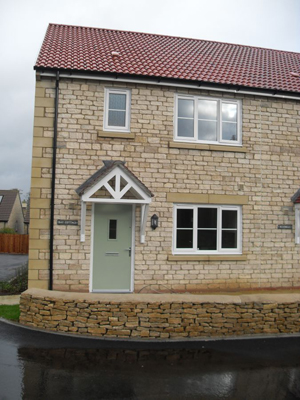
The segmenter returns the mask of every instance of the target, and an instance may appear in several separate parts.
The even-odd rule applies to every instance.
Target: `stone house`
[[[26,203],[26,206],[25,211],[23,206],[24,223],[25,229],[24,227],[24,232],[27,234],[29,234],[30,216],[30,198],[29,198]]]
[[[25,231],[24,226],[24,219],[21,201],[19,192],[16,188],[11,190],[0,190],[0,229],[9,228],[13,229],[16,233],[20,234],[24,234]]]
[[[35,66],[36,84],[30,215],[29,287],[67,291],[116,292],[195,292],[300,287],[300,215],[299,169],[300,164],[300,54],[290,52],[199,40],[140,33],[50,24]]]

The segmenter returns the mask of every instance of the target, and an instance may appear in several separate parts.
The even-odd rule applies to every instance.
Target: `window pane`
[[[198,208],[198,228],[216,228],[217,226],[217,209],[215,208]]]
[[[193,100],[179,99],[178,100],[178,117],[190,118],[194,118],[194,102]]]
[[[198,119],[202,119],[215,120],[217,119],[217,101],[205,100],[199,100],[198,103]]]
[[[222,248],[237,248],[237,231],[235,230],[233,231],[222,231]]]
[[[217,122],[215,121],[209,121],[199,120],[198,123],[198,139],[201,140],[216,141],[217,139]]]
[[[216,250],[217,248],[217,231],[215,230],[198,230],[198,241],[197,245],[199,250]]]
[[[223,210],[222,213],[222,228],[225,229],[232,228],[237,229],[237,211],[233,210]]]
[[[222,106],[222,120],[225,121],[233,122],[237,122],[237,104],[233,104],[223,103]]]
[[[177,228],[193,228],[193,209],[178,209],[177,212]]]
[[[178,119],[178,136],[185,137],[194,137],[194,120],[192,119]]]
[[[117,220],[109,220],[109,239],[116,239],[117,237]]]
[[[179,248],[193,248],[193,230],[191,229],[189,230],[177,230],[177,240],[176,247]]]
[[[114,111],[110,110],[108,113],[108,125],[111,126],[116,126],[125,127],[125,122],[126,112],[124,111]]]
[[[222,124],[222,139],[225,140],[232,140],[236,141],[237,139],[237,125],[236,123],[224,122]]]
[[[109,96],[109,109],[118,110],[126,110],[126,95],[124,94],[120,94],[110,93]]]

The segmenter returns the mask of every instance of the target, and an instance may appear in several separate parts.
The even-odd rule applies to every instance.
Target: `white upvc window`
[[[131,94],[131,90],[123,89],[105,88],[105,95],[104,118],[104,131],[121,132],[130,132],[130,114]]]
[[[174,208],[173,254],[241,254],[242,248],[242,219],[240,206],[220,205],[198,205],[176,204]]]
[[[191,96],[176,95],[175,108],[175,136],[174,140],[209,144],[242,145],[241,120],[241,101],[233,99],[221,99],[209,97]]]

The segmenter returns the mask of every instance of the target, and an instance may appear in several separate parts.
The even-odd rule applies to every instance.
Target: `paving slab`
[[[226,294],[221,294],[217,293],[213,294],[185,294],[171,293],[167,294],[139,293],[127,293],[123,294],[111,293],[94,293],[53,291],[37,288],[32,288],[22,293],[35,297],[39,297],[80,302],[80,301],[103,302],[119,302],[138,303],[142,302],[149,303],[208,303],[231,304],[238,304],[250,302],[267,304],[279,302],[284,303],[300,302],[300,290],[294,291],[268,292],[262,293],[256,292],[248,294],[248,293],[240,293],[235,294],[231,293]]]
[[[16,305],[20,303],[20,295],[10,295],[6,296],[0,296],[0,305]]]
[[[0,281],[4,281],[6,282],[13,278],[17,275],[19,269],[21,269],[28,261],[28,255],[10,254],[0,254]]]

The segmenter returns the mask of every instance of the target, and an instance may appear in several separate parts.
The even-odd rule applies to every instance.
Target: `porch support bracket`
[[[85,202],[81,200],[81,221],[80,242],[85,242],[85,233],[86,215],[86,202]]]
[[[295,242],[296,244],[300,244],[300,203],[296,203],[298,204],[295,204]]]
[[[145,234],[146,224],[148,216],[149,210],[149,204],[144,204],[142,205],[141,206],[141,217],[140,234],[140,243],[145,243]]]

